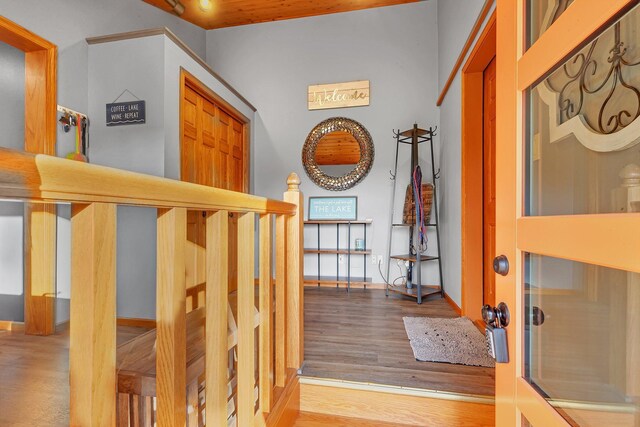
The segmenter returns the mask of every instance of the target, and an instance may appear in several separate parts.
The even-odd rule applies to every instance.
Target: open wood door
[[[240,192],[248,192],[248,177],[249,161],[248,152],[249,120],[218,96],[186,70],[181,70],[181,180],[204,185]],[[206,274],[205,264],[206,248],[206,213],[202,211],[187,211],[187,270],[186,285],[189,290],[195,287],[202,288]],[[229,292],[236,291],[238,266],[237,255],[237,214],[230,213],[229,218]]]
[[[496,252],[508,257],[509,269],[503,264],[496,278],[496,302],[506,302],[511,314],[507,328],[509,362],[496,364],[496,421],[498,426],[640,426],[640,125],[640,7],[637,0],[497,0],[497,179]]]

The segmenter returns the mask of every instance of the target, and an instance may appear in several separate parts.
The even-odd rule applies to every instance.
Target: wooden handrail
[[[43,155],[36,155],[0,148],[0,197],[50,203],[71,203],[72,265],[72,284],[70,338],[70,425],[128,425],[139,421],[142,396],[149,397],[149,389],[122,392],[116,397],[116,277],[117,205],[157,207],[155,389],[157,426],[200,425],[199,374],[193,382],[193,369],[201,369],[205,377],[207,419],[212,426],[225,425],[230,416],[241,426],[278,426],[288,394],[284,390],[295,385],[295,372],[301,367],[303,359],[303,304],[302,255],[303,196],[299,189],[300,179],[294,172],[287,179],[288,188],[281,201]],[[186,300],[187,232],[187,210],[208,210],[206,217],[206,254],[205,259],[206,333],[203,346],[207,348],[203,365],[187,368]],[[237,322],[227,318],[230,307],[228,290],[230,241],[229,212],[238,213],[236,250]],[[230,386],[228,326],[237,338],[235,354],[237,358],[236,387]],[[259,322],[255,320],[255,262],[259,268]],[[255,381],[255,329],[259,328],[258,356],[259,382]],[[256,218],[260,218],[259,227],[260,250],[257,259],[254,246]],[[148,413],[142,415],[144,421],[154,417],[153,407],[145,403]],[[129,411],[127,393],[131,393],[133,410]],[[228,399],[229,390],[235,390],[236,399]],[[229,402],[238,403],[230,411]],[[255,412],[256,398],[260,408]],[[272,271],[275,264],[275,282]]]
[[[200,185],[90,164],[44,155],[37,155],[1,148],[0,153],[0,197],[45,202],[89,203],[94,202],[165,208],[187,208],[196,210],[228,210],[232,212],[249,212],[293,215],[297,212],[296,205],[277,200]]]

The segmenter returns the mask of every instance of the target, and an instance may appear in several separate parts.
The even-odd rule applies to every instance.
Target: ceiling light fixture
[[[206,12],[212,9],[212,1],[210,0],[199,0],[199,6],[201,10]]]
[[[176,15],[180,16],[184,13],[185,9],[185,6],[178,0],[165,0],[165,2],[171,6],[173,11]]]

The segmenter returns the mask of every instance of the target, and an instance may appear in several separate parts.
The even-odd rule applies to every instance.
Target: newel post
[[[303,312],[304,304],[303,281],[303,223],[304,217],[303,213],[304,201],[303,193],[299,191],[300,179],[296,173],[291,173],[287,178],[288,189],[284,194],[284,201],[297,205],[297,213],[287,218],[286,274],[287,278],[286,301],[286,337],[287,367],[297,369],[301,368],[304,357],[304,317]]]

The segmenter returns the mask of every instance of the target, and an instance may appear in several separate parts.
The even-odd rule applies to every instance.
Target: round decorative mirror
[[[366,128],[355,120],[342,117],[335,117],[323,121],[314,127],[308,136],[304,144],[302,154],[302,161],[307,174],[315,184],[323,188],[334,191],[346,190],[358,184],[369,172],[372,166],[374,158],[374,148],[372,139]]]

